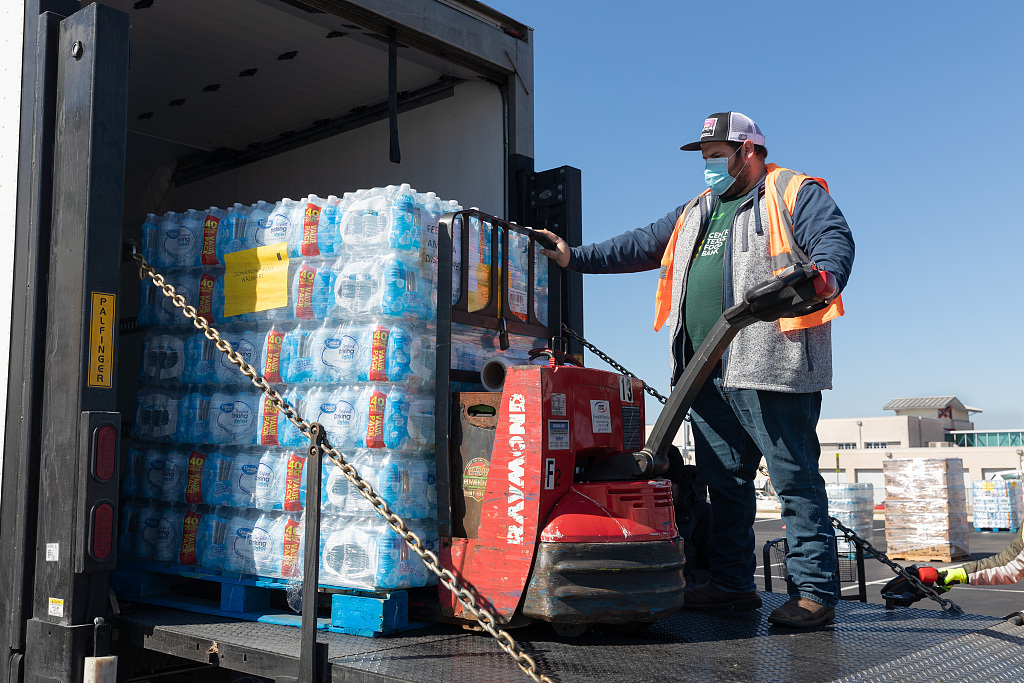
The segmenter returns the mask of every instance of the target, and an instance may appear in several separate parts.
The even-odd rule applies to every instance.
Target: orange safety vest
[[[828,192],[828,185],[823,179],[799,174],[772,164],[767,164],[766,190],[765,195],[768,217],[769,249],[773,274],[777,275],[786,268],[798,262],[809,262],[809,258],[793,238],[793,213],[800,188],[805,180],[815,180]],[[676,242],[688,212],[696,205],[700,197],[709,194],[710,189],[689,202],[678,219],[662,259],[656,298],[655,331],[660,330],[670,314]],[[781,330],[785,332],[814,327],[841,316],[844,312],[841,296],[837,296],[826,308],[804,316],[779,319]]]

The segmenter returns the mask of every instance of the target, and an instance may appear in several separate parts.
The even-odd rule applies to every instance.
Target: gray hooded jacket
[[[831,323],[803,330],[783,333],[778,322],[757,322],[739,331],[723,358],[723,386],[795,393],[813,392],[832,388]],[[794,211],[794,239],[818,268],[834,274],[841,291],[848,279],[854,256],[853,237],[843,215],[826,191],[815,182],[806,181],[800,191]],[[725,257],[723,310],[740,300],[747,289],[773,276],[769,251],[764,181],[752,190],[735,215],[729,235]],[[600,243],[570,249],[569,268],[584,273],[636,272],[660,267],[660,261],[684,206],[679,207],[657,222]],[[672,332],[671,353],[673,385],[678,379],[684,366],[685,328],[681,314],[689,268],[677,266],[689,263],[703,229],[719,198],[712,193],[701,198],[696,208],[688,213],[675,245],[671,314],[668,323]]]

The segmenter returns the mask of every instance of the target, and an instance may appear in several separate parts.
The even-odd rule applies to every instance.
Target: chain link
[[[424,562],[428,569],[436,575],[440,583],[450,591],[486,632],[496,639],[500,648],[512,657],[521,670],[537,683],[554,683],[551,679],[540,672],[534,659],[523,651],[509,633],[498,626],[496,618],[486,609],[478,606],[476,598],[468,588],[461,585],[452,572],[443,568],[437,555],[425,547],[419,537],[407,528],[403,520],[392,512],[387,504],[345,459],[343,455],[325,439],[322,450],[375,510]],[[244,360],[195,309],[154,269],[132,244],[132,257],[139,265],[139,277],[143,280],[148,276],[153,282],[209,340],[215,342],[217,349],[226,354],[231,362],[266,396],[268,401],[275,407],[308,438],[311,424],[300,416],[288,402],[260,375],[258,371]]]
[[[642,382],[644,386],[644,390],[662,404],[666,403],[667,399],[656,390],[609,356],[570,328],[563,322],[561,325],[563,331],[567,333],[570,337],[581,344],[621,374],[625,375]],[[688,416],[683,419],[689,420]]]
[[[834,517],[830,517],[832,526],[842,532],[845,536],[847,541],[852,541],[863,551],[871,554],[879,561],[888,566],[899,576],[907,580],[931,599],[939,603],[943,611],[949,612],[953,614],[962,614],[963,610],[954,602],[941,596],[935,589],[924,583],[916,576],[908,572],[906,568],[887,557],[885,553],[878,550],[868,541],[862,538]]]

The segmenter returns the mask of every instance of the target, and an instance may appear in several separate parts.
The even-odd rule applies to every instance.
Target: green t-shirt
[[[733,200],[718,203],[701,239],[689,267],[684,304],[684,322],[688,342],[685,351],[687,360],[705,339],[723,312],[723,295],[724,259],[730,228],[736,212],[746,198],[742,196]]]

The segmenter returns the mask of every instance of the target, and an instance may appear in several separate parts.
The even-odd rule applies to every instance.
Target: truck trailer
[[[4,5],[2,124],[0,306],[11,308],[0,329],[8,362],[0,494],[2,636],[8,650],[0,658],[0,680],[15,682],[114,680],[109,657],[116,654],[116,681],[324,680],[355,681],[516,680],[524,675],[493,641],[467,629],[454,604],[431,614],[425,592],[410,597],[419,628],[372,637],[320,630],[310,646],[298,624],[204,612],[115,590],[121,489],[141,355],[139,270],[132,256],[148,213],[409,182],[504,220],[506,238],[518,225],[547,228],[574,244],[582,241],[581,172],[569,166],[544,170],[533,168],[533,29],[474,0],[14,0]],[[991,680],[1024,664],[1006,643],[1024,644],[1020,627],[987,617],[841,603],[835,626],[782,636],[759,613],[673,614],[647,592],[653,618],[589,618],[589,633],[516,619],[514,605],[502,621],[541,671],[560,680],[884,680],[896,670],[908,680],[958,680],[970,674]],[[560,324],[583,334],[582,278],[566,272],[551,291],[549,337],[561,337]],[[642,384],[604,377],[622,419],[643,401]],[[439,322],[463,317],[440,297]],[[453,520],[439,507],[440,536],[451,535]],[[492,284],[508,304],[508,285],[494,269]],[[569,340],[561,359],[582,358],[583,348]],[[449,417],[444,410],[438,422],[447,456]],[[442,490],[457,479],[439,465]],[[509,331],[537,331],[508,318]],[[452,370],[451,382],[475,380]],[[769,609],[783,597],[764,594]]]

